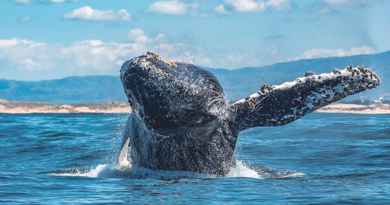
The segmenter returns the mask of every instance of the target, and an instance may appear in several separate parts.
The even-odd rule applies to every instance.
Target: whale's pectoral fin
[[[258,126],[274,126],[286,124],[295,120],[310,112],[350,95],[379,86],[380,79],[375,73],[368,69],[360,67],[355,68],[349,67],[348,68],[318,75],[309,74],[290,82],[286,82],[280,85],[274,86],[263,86],[257,93],[253,94],[246,98],[233,103],[232,108],[236,115],[235,121],[240,130]]]

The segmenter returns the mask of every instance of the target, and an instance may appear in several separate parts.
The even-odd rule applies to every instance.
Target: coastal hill
[[[302,60],[275,64],[269,66],[257,67],[251,67],[232,70],[217,69],[211,70],[216,75],[223,85],[227,94],[230,99],[236,99],[240,97],[244,97],[250,93],[256,91],[263,83],[272,84],[278,84],[292,80],[298,77],[303,76],[306,71],[311,71],[318,74],[319,73],[329,72],[335,69],[342,69],[349,65],[355,66],[360,65],[371,67],[381,78],[381,85],[376,89],[346,98],[343,102],[350,101],[362,98],[372,101],[381,97],[388,99],[390,98],[390,71],[390,51],[387,52],[368,55],[360,55],[345,57],[319,58],[319,59]]]
[[[69,77],[62,79],[54,80],[30,81],[0,80],[0,99],[16,101],[41,102],[56,103],[93,103],[116,102],[125,101],[125,97],[119,77],[113,76],[85,76],[81,77]]]
[[[232,100],[240,98],[258,90],[261,85],[265,83],[270,84],[277,84],[285,81],[292,80],[303,75],[307,71],[318,73],[328,72],[336,68],[343,68],[349,65],[362,65],[371,67],[382,77],[382,84],[379,88],[348,98],[343,101],[351,101],[362,98],[373,100],[383,96],[387,100],[390,96],[390,76],[390,50],[389,52],[367,55],[361,55],[345,57],[336,57],[294,61],[283,63],[279,63],[267,66],[259,67],[252,67],[229,70],[218,68],[205,68],[217,76],[224,88],[228,99]],[[81,76],[79,77],[68,77],[63,79],[38,81],[30,81],[0,80],[0,99],[16,101],[43,102],[54,103],[95,103],[118,102],[126,101],[121,84],[118,76]]]

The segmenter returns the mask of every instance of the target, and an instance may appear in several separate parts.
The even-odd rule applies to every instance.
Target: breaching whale
[[[234,164],[234,152],[239,132],[252,127],[285,125],[319,108],[353,94],[379,86],[379,77],[371,70],[361,67],[349,67],[345,69],[317,75],[309,73],[293,81],[274,86],[263,86],[255,93],[233,103],[227,102],[222,88],[215,76],[209,72],[191,64],[165,61],[156,54],[149,52],[144,55],[133,58],[122,65],[120,73],[121,80],[130,105],[133,110],[128,119],[123,138],[122,147],[117,160],[128,158],[135,165],[152,169],[166,170],[187,171],[217,175],[226,175]]]

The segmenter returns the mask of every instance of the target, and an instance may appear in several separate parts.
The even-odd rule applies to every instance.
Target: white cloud
[[[15,39],[0,39],[0,48],[6,47],[10,47],[14,46],[18,44],[18,41]]]
[[[125,61],[126,56],[133,52],[137,51],[132,44],[111,42],[106,42],[99,40],[86,40],[73,43],[69,46],[65,46],[58,48],[59,52],[64,59],[61,59],[62,62],[68,60],[72,60],[65,64],[67,70],[68,68],[71,73],[81,74],[88,73],[95,73],[100,74],[105,73],[109,73],[119,67],[121,63]]]
[[[186,62],[205,62],[201,60],[202,56],[197,54],[193,49],[184,44],[180,43],[171,42],[167,40],[164,34],[157,34],[154,36],[148,36],[140,27],[129,31],[128,35],[129,39],[127,42],[109,42],[98,40],[92,40],[78,41],[67,45],[59,44],[51,44],[23,39],[0,39],[0,61],[1,67],[7,70],[0,69],[0,74],[4,77],[8,78],[29,79],[56,78],[73,75],[104,74],[118,74],[121,65],[125,61],[131,58],[142,54],[149,50],[160,54],[168,58]]]
[[[110,42],[99,40],[89,40],[79,41],[68,44],[60,44],[39,42],[22,39],[0,39],[0,74],[1,78],[32,80],[30,79],[48,79],[59,78],[67,76],[80,75],[118,74],[121,64],[131,58],[142,54],[148,51],[156,52],[166,58],[181,62],[185,62],[210,67],[228,67],[232,68],[236,67],[253,66],[258,65],[270,59],[270,57],[265,57],[258,53],[248,53],[242,50],[227,51],[222,49],[215,52],[211,52],[203,47],[171,41],[168,37],[161,33],[153,35],[149,35],[143,30],[139,28],[135,28],[128,31],[128,40],[124,42]],[[274,53],[272,52],[267,50],[266,53]]]
[[[187,13],[189,9],[193,8],[191,7],[196,7],[196,5],[190,5],[183,2],[179,0],[168,0],[164,1],[160,1],[154,2],[151,6],[150,4],[149,11],[151,11],[157,13],[167,14],[172,15],[182,15]]]
[[[27,70],[35,69],[35,66],[40,67],[40,62],[44,61],[45,56],[34,55],[34,53],[38,53],[47,49],[47,45],[45,43],[41,43],[28,40],[18,39],[0,39],[0,56],[8,62],[18,67],[23,67]]]
[[[290,60],[307,59],[319,58],[334,57],[340,57],[357,55],[366,54],[371,54],[377,51],[373,48],[368,46],[362,46],[360,47],[355,47],[348,49],[325,49],[321,48],[311,49],[304,52],[303,55],[297,58],[292,59]]]
[[[226,0],[226,4],[232,7],[235,11],[242,12],[252,12],[261,11],[265,10],[265,4],[263,1],[249,0]]]
[[[214,10],[215,10],[215,12],[222,14],[226,14],[230,13],[226,10],[225,5],[221,4],[220,4],[216,6]]]
[[[351,0],[324,0],[325,3],[329,5],[343,5],[347,4],[351,2]]]
[[[290,3],[290,1],[288,0],[270,0],[266,2],[266,6],[271,7],[269,8],[280,9],[284,8],[289,7]]]
[[[289,7],[290,3],[290,0],[225,0],[223,4],[218,5],[215,9],[216,12],[221,13],[225,13],[229,11],[244,12],[260,12],[264,11],[268,9],[280,9]]]
[[[130,16],[128,12],[124,9],[121,9],[117,11],[109,10],[100,10],[94,9],[89,6],[85,6],[80,8],[79,8],[72,11],[64,15],[64,18],[69,19],[75,20],[94,21],[128,21],[130,20]]]
[[[146,36],[144,31],[143,30],[139,28],[135,28],[135,29],[130,30],[128,34],[129,39],[134,41],[135,42],[139,44],[144,44],[148,42],[149,40],[148,36]]]

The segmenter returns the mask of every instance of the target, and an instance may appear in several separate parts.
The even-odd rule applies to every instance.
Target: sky
[[[118,75],[122,62],[149,51],[157,52],[165,58],[208,67],[233,69],[251,66],[260,66],[301,59],[376,53],[390,50],[389,34],[390,30],[390,1],[386,0],[141,0],[0,0],[0,79],[33,80],[54,79],[77,75]]]

